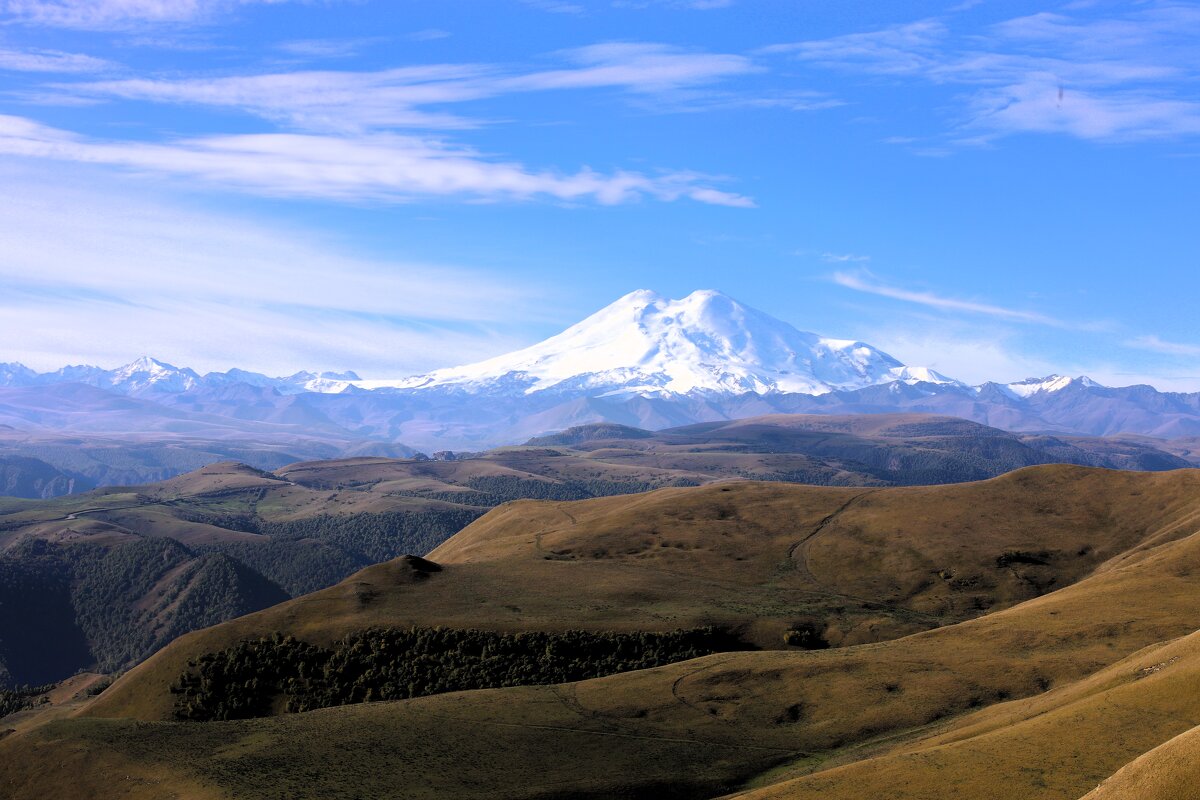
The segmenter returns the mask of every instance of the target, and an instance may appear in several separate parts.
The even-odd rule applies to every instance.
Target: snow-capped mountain
[[[181,369],[149,357],[145,356],[130,363],[112,370],[106,370],[96,366],[84,365],[67,366],[49,373],[38,373],[19,363],[0,364],[0,386],[18,387],[78,383],[116,391],[122,394],[137,394],[156,391],[177,393],[197,389],[201,383],[201,377],[191,369]]]
[[[714,290],[697,291],[677,301],[643,289],[627,295],[561,333],[531,347],[479,363],[441,370],[396,382],[362,382],[362,388],[391,387],[414,390],[453,386],[469,392],[534,393],[548,391],[653,395],[797,393],[813,395],[898,381],[954,382],[926,368],[909,368],[888,354],[863,342],[827,338],[805,332]]]
[[[1101,385],[1085,376],[1073,378],[1056,374],[1041,378],[1028,378],[1022,381],[1002,385],[1002,389],[1014,397],[1027,398],[1040,393],[1052,393],[1061,391],[1073,385],[1078,385],[1086,387],[1100,387]]]
[[[147,357],[113,370],[77,365],[41,375],[18,364],[0,364],[0,430],[65,432],[76,430],[115,435],[153,431],[207,431],[223,440],[276,435],[316,436],[394,448],[399,443],[429,450],[476,449],[517,442],[579,424],[602,422],[657,428],[775,413],[843,414],[906,411],[956,416],[1013,431],[1095,435],[1130,433],[1166,437],[1200,436],[1200,394],[1165,393],[1148,386],[1108,388],[1085,377],[1052,376],[969,386],[924,367],[909,366],[868,343],[809,334],[716,291],[698,291],[677,300],[637,290],[545,341],[486,361],[391,381],[363,381],[355,373],[301,372],[278,378],[239,369],[202,374]]]
[[[289,376],[273,377],[236,368],[223,372],[211,372],[202,376],[190,368],[182,368],[144,355],[133,362],[111,370],[85,365],[63,367],[53,372],[38,373],[19,363],[0,363],[0,387],[22,387],[77,383],[115,391],[125,395],[177,394],[237,385],[274,389],[281,394],[337,393],[361,379],[355,372],[299,372]]]
[[[26,386],[33,385],[39,374],[22,364],[13,362],[14,363],[0,363],[0,386]]]
[[[107,373],[96,382],[102,387],[110,387],[124,394],[139,394],[152,391],[167,392],[183,392],[197,388],[200,384],[200,376],[192,370],[187,368],[181,369],[149,357],[145,356],[129,364]]]
[[[362,380],[354,371],[336,372],[325,372],[317,373],[306,371],[301,371],[284,378],[274,379],[274,385],[281,391],[285,393],[307,392],[324,393],[340,393],[350,386]]]
[[[818,395],[893,383],[961,386],[958,382],[925,367],[908,366],[869,343],[810,334],[713,290],[700,290],[676,301],[644,289],[629,294],[560,333],[528,348],[477,363],[389,381],[364,381],[354,372],[300,372],[282,378],[236,369],[203,375],[146,356],[114,370],[79,365],[39,375],[19,364],[0,365],[0,387],[77,382],[132,395],[188,392],[244,384],[288,394],[309,393],[336,394],[351,388],[417,392],[439,388],[469,394],[531,395],[548,391],[558,395],[643,396],[782,394]]]

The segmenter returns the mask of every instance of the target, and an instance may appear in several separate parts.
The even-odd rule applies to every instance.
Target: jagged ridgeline
[[[594,632],[584,631],[500,633],[469,629],[413,627],[369,629],[340,639],[327,649],[280,634],[243,642],[192,661],[170,689],[177,696],[176,717],[182,720],[202,721],[244,719],[365,702],[395,700],[466,690],[565,683],[664,665],[724,651],[747,649],[734,636],[711,627],[665,632]]]

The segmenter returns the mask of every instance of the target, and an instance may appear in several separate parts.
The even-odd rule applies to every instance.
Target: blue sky
[[[905,361],[973,382],[1068,371],[1113,384],[1148,382],[1166,389],[1200,390],[1200,330],[1191,307],[1200,294],[1200,47],[1200,4],[1177,2],[962,2],[850,3],[840,0],[415,0],[325,2],[173,0],[0,0],[0,357],[44,369],[83,361],[112,367],[144,353],[203,369],[356,369],[365,377],[392,377],[490,356],[541,339],[635,288],[677,296],[714,287],[809,331],[870,342]]]

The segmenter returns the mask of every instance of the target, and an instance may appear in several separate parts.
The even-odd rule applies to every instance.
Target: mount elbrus
[[[1200,435],[1200,394],[1161,393],[1148,386],[1109,388],[1083,377],[1058,376],[970,386],[926,368],[906,365],[870,344],[809,334],[718,292],[704,290],[675,301],[645,290],[632,292],[561,333],[531,347],[482,362],[394,380],[361,380],[355,373],[300,373],[279,379],[238,369],[202,375],[146,357],[115,370],[78,366],[40,374],[18,364],[0,364],[0,424],[24,433],[53,432],[116,437],[151,434],[177,439],[286,445],[290,454],[316,458],[363,452],[364,446],[476,450],[520,441],[580,424],[610,422],[651,429],[773,413],[872,413],[906,411],[958,416],[1008,430],[1094,435],[1132,434],[1171,438]]]

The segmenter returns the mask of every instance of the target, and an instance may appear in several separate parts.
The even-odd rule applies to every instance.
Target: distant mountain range
[[[238,369],[204,375],[146,357],[115,370],[80,365],[40,374],[19,364],[0,364],[0,453],[27,453],[12,443],[64,435],[212,445],[271,450],[274,465],[285,456],[402,455],[412,450],[476,450],[521,441],[581,424],[609,422],[651,429],[777,413],[849,414],[906,411],[956,416],[1011,431],[1094,436],[1137,435],[1169,439],[1200,436],[1200,393],[1163,393],[1149,386],[1105,387],[1085,377],[1052,376],[971,386],[923,367],[906,365],[870,344],[809,334],[716,291],[698,291],[678,301],[637,290],[557,335],[526,349],[475,364],[394,380],[363,380],[353,373],[301,373],[277,378]]]
[[[67,366],[53,372],[39,373],[19,363],[0,363],[0,387],[33,387],[76,383],[114,391],[129,396],[181,393],[240,384],[256,387],[271,387],[283,394],[310,392],[340,391],[351,381],[361,380],[354,372],[332,373],[299,372],[289,376],[276,378],[235,368],[223,373],[211,372],[202,376],[190,368],[179,368],[145,355],[135,361],[113,370],[83,365]]]

